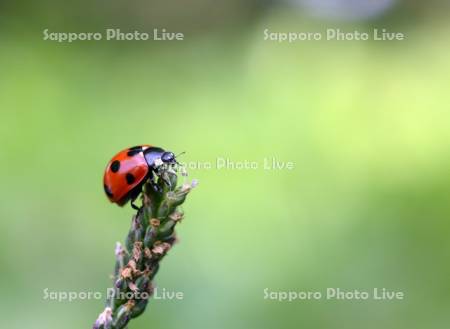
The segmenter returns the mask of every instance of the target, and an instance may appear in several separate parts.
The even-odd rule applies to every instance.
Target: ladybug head
[[[173,152],[167,151],[165,152],[163,152],[161,156],[161,161],[165,163],[171,163],[175,162],[175,156]]]

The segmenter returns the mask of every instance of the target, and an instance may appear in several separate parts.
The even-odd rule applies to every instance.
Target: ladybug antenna
[[[182,152],[175,156],[176,159],[177,157],[186,153],[184,150],[183,152]]]
[[[174,160],[176,164],[180,165],[180,164],[176,159],[180,156],[186,153],[185,151],[182,152],[174,156]]]

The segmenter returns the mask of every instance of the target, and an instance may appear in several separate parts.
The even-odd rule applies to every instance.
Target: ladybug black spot
[[[113,173],[115,173],[119,171],[120,167],[120,161],[116,160],[112,162],[110,168]]]
[[[127,155],[131,157],[141,152],[142,152],[142,147],[140,146],[134,146],[136,147],[131,147],[127,153]]]
[[[129,185],[133,184],[135,182],[135,178],[133,174],[129,173],[127,173],[126,176],[126,180]]]
[[[113,195],[110,188],[106,185],[104,185],[104,190],[106,194],[110,199],[111,197],[112,199]]]

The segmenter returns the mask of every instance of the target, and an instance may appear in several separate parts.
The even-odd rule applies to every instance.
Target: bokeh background
[[[0,2],[0,178],[0,234],[0,328],[89,328],[103,307],[103,300],[64,302],[43,300],[44,291],[105,291],[110,285],[115,242],[124,240],[133,210],[108,204],[101,187],[104,165],[119,149],[146,142],[179,152],[186,151],[182,161],[215,162],[218,157],[259,162],[258,170],[190,170],[190,177],[201,181],[185,205],[186,219],[178,228],[180,242],[164,261],[156,281],[159,288],[185,293],[182,301],[154,300],[144,315],[132,322],[130,328],[434,328],[450,327],[450,172],[450,55],[448,5],[443,1],[357,1],[343,0],[299,1],[170,1],[60,2],[48,0],[36,2]],[[264,41],[263,31],[323,31],[327,28],[368,31],[376,27],[404,33],[408,39],[401,42],[301,42],[290,44]],[[103,32],[105,28],[148,31],[156,27],[185,33],[183,42],[80,42],[61,44],[41,40],[44,28],[54,32]],[[323,291],[328,287],[369,291],[376,287],[405,292],[404,301],[308,301],[278,302],[264,299],[264,291]],[[293,170],[262,170],[265,157],[296,163]]]

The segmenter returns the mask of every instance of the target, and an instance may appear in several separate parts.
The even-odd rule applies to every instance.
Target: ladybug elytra
[[[105,170],[103,182],[104,182],[104,190],[108,198],[111,202],[122,206],[131,200],[131,204],[133,208],[137,209],[133,202],[138,196],[142,190],[142,185],[149,179],[154,188],[157,188],[153,176],[160,177],[160,169],[161,165],[169,165],[178,164],[175,156],[173,152],[167,151],[159,147],[148,145],[141,145],[125,149],[116,154],[109,162]]]

